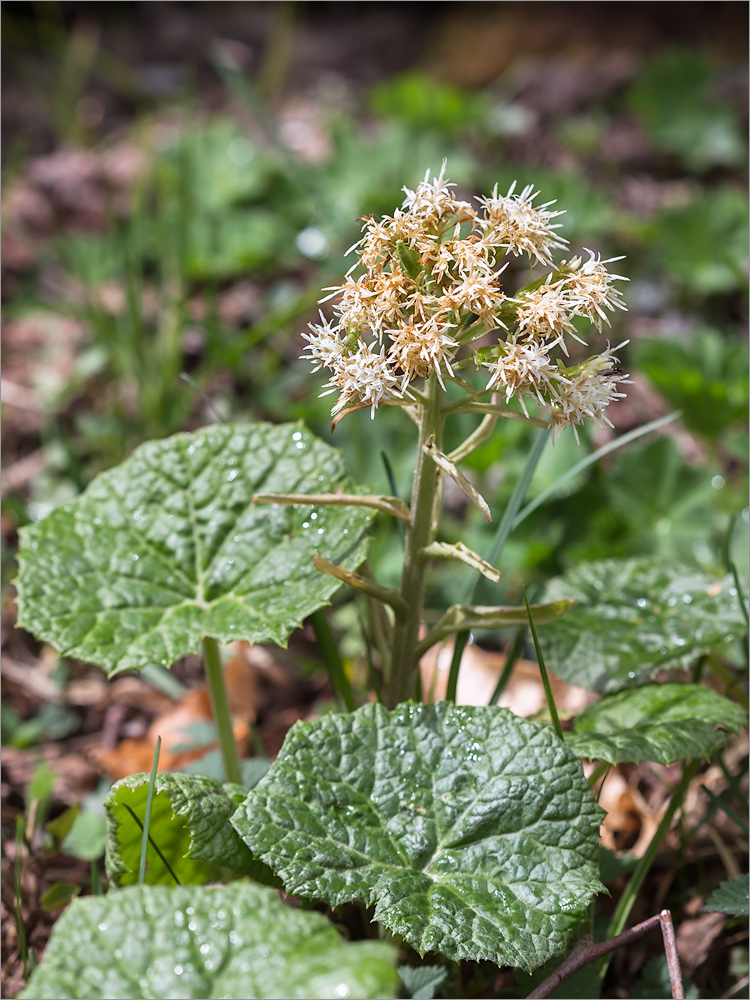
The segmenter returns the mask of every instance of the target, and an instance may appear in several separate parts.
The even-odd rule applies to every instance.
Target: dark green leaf
[[[586,784],[580,763],[547,726],[521,720],[505,709],[459,707],[443,702],[430,705],[405,704],[390,712],[374,702],[348,715],[333,715],[293,727],[268,775],[249,793],[244,809],[238,809],[232,822],[253,851],[282,877],[288,891],[337,905],[355,898],[375,907],[375,918],[421,952],[438,951],[453,959],[482,959],[532,969],[562,950],[600,884],[597,875],[598,829],[602,814]]]
[[[25,1000],[90,1000],[94,998],[228,998],[289,998],[293,1000],[329,1000],[333,998],[395,998],[398,980],[392,947],[375,941],[345,943],[322,915],[285,906],[272,890],[239,881],[223,888],[138,886],[73,901],[55,926],[42,962],[19,997]]]
[[[548,995],[553,1000],[598,1000],[601,994],[601,981],[597,972],[595,965],[591,964],[580,969]],[[517,972],[517,978],[521,995],[525,996],[533,990],[539,987],[543,981],[560,967],[560,958],[554,961],[546,963],[544,967],[535,971],[531,977],[526,977],[523,973]]]
[[[672,991],[669,971],[665,955],[658,955],[649,960],[643,968],[641,976],[632,987],[632,997],[636,1000],[660,1000],[671,995]],[[698,1000],[700,992],[694,983],[683,973],[683,979],[684,997],[688,1000]]]
[[[52,836],[56,844],[59,845],[63,842],[70,832],[78,815],[80,808],[80,803],[76,803],[54,819],[46,823],[46,829]]]
[[[646,682],[661,668],[687,666],[704,652],[727,644],[746,631],[732,576],[719,579],[687,567],[672,566],[653,558],[621,560],[614,559],[585,564],[550,582],[541,598],[546,601],[575,597],[577,604],[566,616],[546,626],[539,638],[548,668],[564,680],[603,693]]]
[[[340,584],[312,568],[313,552],[353,570],[364,560],[369,513],[366,509],[290,507],[252,504],[254,492],[327,491],[345,485],[340,455],[297,425],[216,425],[141,446],[122,465],[99,476],[79,498],[23,531],[18,584],[19,623],[67,654],[103,665],[110,674],[155,662],[166,665],[195,650],[204,635],[225,643],[240,639],[283,643],[309,613],[324,605]]]
[[[56,882],[40,897],[40,904],[43,910],[50,912],[58,910],[65,906],[76,896],[80,893],[81,887],[74,884],[63,882]]]
[[[599,851],[600,869],[600,877],[603,883],[608,886],[617,879],[632,872],[638,864],[638,859],[635,855],[628,853],[619,854],[600,845]]]
[[[573,733],[566,734],[566,742],[579,756],[614,763],[653,761],[666,765],[682,760],[707,759],[725,744],[731,731],[737,731],[747,724],[747,715],[740,706],[703,685],[664,683],[628,689],[607,697],[583,710],[577,717]]]
[[[750,885],[748,875],[740,875],[722,883],[711,895],[704,906],[704,910],[720,912],[735,916],[747,915],[749,911],[749,905]]]

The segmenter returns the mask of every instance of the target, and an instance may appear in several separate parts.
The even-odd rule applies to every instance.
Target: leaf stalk
[[[239,784],[243,784],[238,752],[233,730],[227,690],[224,678],[219,647],[215,638],[203,637],[202,644],[204,666],[225,774],[226,781]]]

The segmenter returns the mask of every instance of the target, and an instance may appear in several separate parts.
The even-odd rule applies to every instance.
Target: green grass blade
[[[549,436],[549,429],[544,429],[537,434],[528,456],[522,473],[517,482],[497,529],[486,560],[496,567],[513,526],[516,516],[523,500]],[[469,637],[469,632],[461,632],[456,635],[454,651],[449,673],[446,696],[447,700],[455,701],[461,659]],[[468,580],[461,591],[457,603],[463,604],[471,602],[477,587],[482,577],[478,572],[473,580]]]
[[[639,891],[649,872],[664,838],[669,830],[673,818],[677,810],[682,804],[689,784],[698,769],[699,762],[694,761],[685,768],[681,779],[672,795],[668,806],[646,850],[635,868],[615,909],[604,938],[615,937],[623,931]],[[601,983],[605,975],[612,956],[607,956],[596,969]]]
[[[154,757],[148,789],[143,827],[143,831],[139,869],[139,884],[144,884],[145,880],[150,821],[158,762],[161,744],[161,737],[158,736],[155,749]]]
[[[371,646],[368,635],[363,613],[359,600],[356,600],[356,606],[360,631],[367,659],[368,675],[370,683],[378,701],[382,703],[382,687],[379,675],[372,657]]]
[[[22,869],[22,864],[25,829],[25,819],[23,815],[17,815],[16,820],[15,853],[14,864],[14,912],[18,941],[19,953],[22,963],[24,978],[28,978],[29,972],[29,959],[23,914]]]
[[[334,638],[327,620],[322,610],[318,610],[311,615],[310,619],[328,674],[330,682],[337,700],[342,701],[350,713],[356,709],[356,703]]]
[[[446,696],[447,701],[455,702],[456,698],[458,677],[462,657],[469,638],[469,631],[463,631],[456,635],[453,655],[451,663],[447,685]]]
[[[518,511],[523,501],[549,437],[549,428],[538,432],[528,456],[522,473],[518,480],[498,526],[493,542],[486,557],[493,566],[497,566],[508,537],[518,522]],[[472,596],[481,576],[478,574],[471,589],[471,594],[464,598],[460,599],[458,603],[470,603],[468,597]]]
[[[563,737],[562,730],[552,692],[548,674],[539,642],[525,587],[524,588],[524,598],[532,636],[538,663],[553,726],[558,737],[561,741]]]
[[[705,785],[702,785],[701,788],[707,795],[717,809],[721,809],[746,835],[750,832],[750,828],[745,820],[740,817],[734,810],[725,803],[722,797],[718,796]]]
[[[516,663],[523,649],[525,628],[522,627],[517,630],[512,644],[508,653],[504,667],[489,701],[488,705],[496,705],[506,687]]]
[[[567,471],[518,513],[514,515],[512,528],[518,527],[530,514],[541,506],[551,497],[566,483],[590,465],[609,454],[676,419],[680,416],[680,411],[676,411],[671,414],[648,423],[616,439],[587,456]]]
[[[150,834],[148,834],[148,842],[164,865],[174,880],[176,885],[181,885],[181,882],[171,866],[168,860]],[[143,833],[146,828],[143,823],[132,808],[125,802],[123,807],[129,812],[131,817]]]
[[[397,484],[393,468],[389,457],[385,451],[381,450],[380,454],[386,473],[389,484],[391,495],[395,497],[399,497]],[[405,543],[405,525],[399,518],[397,525],[402,543]]]

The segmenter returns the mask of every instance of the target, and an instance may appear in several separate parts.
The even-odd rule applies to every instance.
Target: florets
[[[516,182],[501,196],[496,185],[491,196],[478,199],[480,210],[456,197],[453,184],[445,178],[445,162],[438,176],[405,191],[406,199],[391,217],[363,219],[363,236],[349,249],[358,257],[343,284],[329,290],[336,319],[311,325],[305,350],[317,368],[331,371],[324,393],[339,392],[332,413],[368,405],[373,416],[380,403],[404,405],[414,400],[418,382],[434,374],[443,387],[471,357],[472,343],[492,333],[496,344],[475,353],[476,363],[491,372],[484,392],[502,392],[508,402],[515,396],[528,417],[525,399],[532,397],[549,411],[553,429],[576,425],[586,418],[611,426],[604,412],[609,401],[624,395],[616,389],[626,377],[614,364],[611,349],[581,365],[566,366],[550,354],[557,347],[566,356],[568,337],[583,342],[581,319],[600,329],[615,310],[626,309],[614,282],[628,280],[606,269],[619,258],[602,259],[593,253],[554,264],[554,253],[567,245],[554,220],[564,213],[551,202],[535,205],[538,194],[531,185],[516,193]],[[512,256],[521,255],[551,271],[508,296],[500,279]]]

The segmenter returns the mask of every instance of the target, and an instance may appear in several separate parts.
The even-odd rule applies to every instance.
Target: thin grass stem
[[[139,868],[139,876],[138,881],[140,885],[145,883],[151,814],[155,787],[155,783],[161,744],[161,737],[159,736],[156,742],[152,767],[148,788],[142,834],[142,838]]]
[[[352,712],[357,708],[349,680],[346,675],[336,642],[324,613],[321,609],[310,615],[310,620],[328,675],[336,699],[346,707],[347,711]]]

